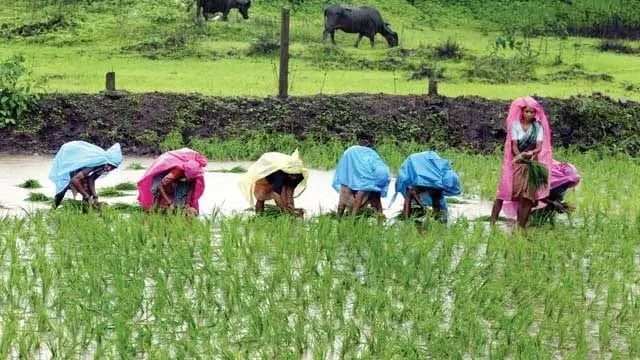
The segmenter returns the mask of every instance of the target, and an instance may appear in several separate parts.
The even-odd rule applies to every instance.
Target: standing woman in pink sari
[[[551,134],[550,125],[542,107],[536,100],[530,97],[523,97],[515,100],[511,104],[506,122],[507,137],[505,142],[503,163],[499,185],[491,216],[491,225],[495,224],[503,207],[506,215],[512,217],[516,215],[519,228],[526,228],[531,211],[537,204],[539,200],[549,196],[549,182],[545,185],[535,188],[529,182],[529,167],[526,161],[532,160],[541,163],[549,174],[548,182],[551,178],[550,173],[552,161]]]

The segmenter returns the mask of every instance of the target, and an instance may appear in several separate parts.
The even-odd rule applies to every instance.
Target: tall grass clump
[[[441,42],[433,46],[432,54],[434,58],[444,60],[442,59],[453,60],[459,60],[463,58],[465,54],[465,52],[461,44],[455,40],[448,37],[444,42]]]

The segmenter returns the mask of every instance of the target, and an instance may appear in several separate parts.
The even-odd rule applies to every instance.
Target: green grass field
[[[168,92],[195,92],[212,95],[267,96],[277,93],[277,54],[248,56],[247,51],[260,37],[277,42],[279,27],[278,5],[256,2],[250,11],[251,19],[244,21],[234,9],[228,22],[209,22],[203,28],[193,25],[193,12],[187,13],[184,4],[171,1],[114,1],[75,5],[37,7],[30,2],[9,3],[0,10],[0,21],[11,29],[23,24],[42,22],[60,14],[73,25],[35,36],[10,36],[0,46],[1,58],[23,53],[34,75],[48,79],[45,92],[97,92],[104,89],[104,72],[117,71],[117,88],[138,92],[159,91]],[[440,83],[439,92],[447,96],[470,95],[507,99],[523,95],[562,97],[599,92],[617,98],[640,99],[640,57],[636,54],[626,55],[599,51],[596,47],[600,40],[587,38],[542,36],[528,39],[536,66],[529,75],[507,73],[507,78],[522,79],[506,83],[493,83],[489,80],[470,79],[465,71],[482,57],[491,54],[496,38],[502,34],[496,26],[475,20],[466,14],[458,15],[453,10],[438,4],[425,4],[419,9],[400,0],[374,4],[400,36],[400,46],[410,52],[406,56],[397,50],[389,50],[383,37],[377,36],[375,49],[364,39],[359,49],[352,47],[357,35],[337,32],[338,52],[322,46],[322,3],[312,2],[292,9],[291,32],[290,94],[295,95],[352,92],[418,94],[426,92],[426,80],[409,80],[414,70],[422,66],[445,69],[445,79]],[[451,38],[463,48],[464,56],[461,60],[439,60],[428,55],[431,47],[442,43]],[[568,76],[555,73],[577,68],[581,73]],[[519,52],[508,49],[497,54],[508,58]],[[610,80],[584,78],[600,74],[611,75]],[[628,46],[640,48],[640,42],[627,41]],[[415,54],[421,49],[426,55]],[[397,65],[388,59],[400,61]]]

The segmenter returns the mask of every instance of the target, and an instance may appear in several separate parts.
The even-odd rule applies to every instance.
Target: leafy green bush
[[[0,63],[0,128],[16,124],[24,119],[31,107],[35,104],[38,97],[34,92],[37,82],[33,80],[23,63],[25,59],[21,56],[15,56]]]

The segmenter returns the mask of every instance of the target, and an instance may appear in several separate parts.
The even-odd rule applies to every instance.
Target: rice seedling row
[[[444,225],[428,221],[424,235],[410,221],[381,224],[366,218],[337,220],[328,214],[301,221],[288,216],[260,217],[221,217],[214,215],[197,219],[145,214],[122,204],[106,207],[99,213],[84,213],[70,205],[53,212],[37,212],[22,218],[0,217],[0,357],[47,358],[51,357],[246,358],[317,358],[414,358],[511,357],[632,358],[640,356],[640,312],[638,304],[640,268],[639,169],[634,159],[593,154],[557,153],[555,157],[573,162],[583,174],[583,183],[568,196],[577,206],[574,224],[562,222],[533,228],[526,237],[488,228],[484,222],[461,218]],[[495,180],[481,175],[476,183],[473,175],[491,167],[498,157],[483,157],[447,152],[467,189],[476,184],[489,195]]]

